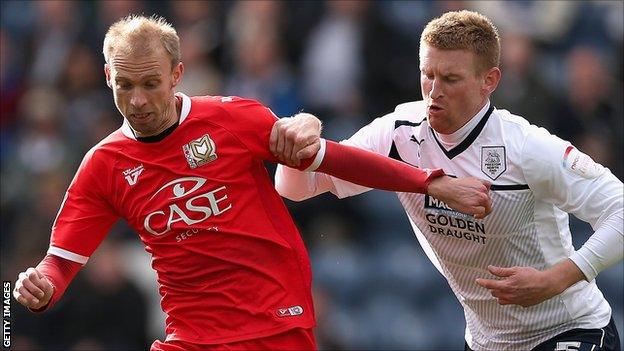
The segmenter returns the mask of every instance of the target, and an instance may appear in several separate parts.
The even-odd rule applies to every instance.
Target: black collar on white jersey
[[[491,103],[490,106],[485,114],[479,122],[475,127],[464,140],[455,147],[447,151],[442,145],[436,136],[436,134],[433,129],[429,127],[432,133],[435,140],[440,148],[449,159],[451,159],[458,155],[467,149],[475,140],[483,129],[486,123],[494,109],[494,107]]]

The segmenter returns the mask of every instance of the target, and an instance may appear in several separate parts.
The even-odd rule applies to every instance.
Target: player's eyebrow
[[[159,73],[153,73],[141,78],[140,81],[142,81],[157,78],[161,78],[162,75]],[[115,81],[131,81],[133,80],[128,77],[122,76],[119,75],[115,77]]]

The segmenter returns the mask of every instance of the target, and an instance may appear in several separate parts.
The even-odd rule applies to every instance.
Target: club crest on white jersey
[[[495,180],[503,173],[506,171],[506,155],[504,146],[482,146],[481,149],[481,169],[483,173],[487,175],[490,179]]]
[[[131,187],[137,183],[138,179],[138,178],[144,170],[144,166],[142,164],[136,167],[124,170],[123,173],[125,179]]]
[[[196,168],[204,165],[217,159],[216,148],[214,141],[210,138],[209,134],[206,134],[201,137],[192,141],[187,144],[183,146],[183,150],[188,163],[191,169],[195,169]]]

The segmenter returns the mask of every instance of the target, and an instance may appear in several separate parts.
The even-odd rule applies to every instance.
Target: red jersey
[[[137,233],[152,257],[152,267],[157,271],[162,307],[166,314],[167,340],[182,340],[198,343],[225,343],[277,334],[295,327],[311,328],[315,325],[311,291],[311,272],[309,258],[300,235],[267,173],[262,161],[278,161],[269,151],[269,135],[276,118],[270,110],[254,101],[233,97],[188,97],[181,94],[182,110],[178,127],[162,140],[148,143],[136,140],[127,122],[87,153],[70,186],[53,227],[49,253],[83,264],[103,240],[113,223],[123,217]]]

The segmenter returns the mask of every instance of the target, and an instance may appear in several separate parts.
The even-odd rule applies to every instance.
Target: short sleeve
[[[90,256],[100,244],[112,226],[119,218],[114,212],[106,199],[107,167],[104,163],[95,159],[93,149],[84,158],[67,191],[58,214],[53,225],[49,253],[84,265]]]
[[[237,137],[256,158],[274,162],[278,162],[277,158],[270,153],[269,146],[269,140],[271,131],[273,126],[278,119],[274,113],[267,107],[254,100],[235,97],[222,98],[223,107],[231,117],[230,121],[225,122],[224,126]]]

